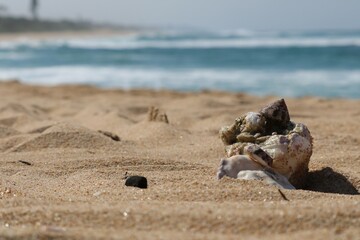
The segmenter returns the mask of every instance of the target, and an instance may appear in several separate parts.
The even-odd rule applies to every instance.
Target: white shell
[[[246,180],[259,180],[263,181],[268,184],[273,185],[279,188],[288,189],[296,189],[288,180],[288,179],[275,171],[273,171],[269,168],[265,168],[259,164],[252,160],[251,160],[249,156],[245,155],[236,155],[229,158],[225,158],[220,161],[220,165],[217,174],[217,178],[220,179],[226,176],[233,178],[236,178]]]
[[[245,171],[240,171],[237,176],[238,179],[249,180],[260,180],[270,185],[276,186],[277,188],[286,189],[295,189],[295,187],[289,182],[287,178],[275,172],[271,172],[260,170],[243,170]]]
[[[232,178],[237,178],[238,173],[243,170],[259,170],[263,169],[263,167],[254,161],[250,159],[250,157],[246,155],[237,155],[227,158],[221,159],[217,174],[217,178],[220,179],[225,176],[228,176]]]
[[[304,124],[298,123],[295,127],[293,131],[286,135],[275,135],[271,137],[259,146],[273,158],[273,163],[272,168],[289,179],[294,185],[300,184],[301,186],[301,182],[305,180],[305,175],[308,170],[308,164],[310,160],[312,153],[312,139],[310,133]]]

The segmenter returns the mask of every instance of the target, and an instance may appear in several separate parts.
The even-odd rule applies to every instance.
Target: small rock
[[[141,176],[130,176],[126,178],[125,184],[126,186],[130,186],[142,188],[147,188],[147,179],[145,177]]]

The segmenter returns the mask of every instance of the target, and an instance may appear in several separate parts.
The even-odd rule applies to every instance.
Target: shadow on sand
[[[313,171],[308,174],[306,186],[303,188],[306,190],[321,192],[328,193],[334,193],[343,194],[356,195],[360,193],[355,186],[343,175],[334,171],[331,167],[327,167],[320,170]]]

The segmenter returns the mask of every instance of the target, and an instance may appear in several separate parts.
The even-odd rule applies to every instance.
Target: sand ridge
[[[231,124],[235,118],[249,111],[254,111],[279,98],[275,96],[258,97],[241,94],[205,91],[196,93],[183,93],[168,91],[99,89],[89,86],[65,86],[51,87],[29,86],[14,82],[0,82],[0,238],[23,238],[110,239],[237,239],[241,238],[300,239],[307,237],[314,239],[355,239],[359,236],[360,214],[360,119],[359,100],[327,99],[314,97],[290,98],[286,100],[292,120],[306,124],[314,137],[314,151],[310,163],[310,172],[305,190],[283,191],[288,201],[283,199],[276,188],[256,181],[248,181],[226,178],[219,181],[215,177],[220,158],[225,156],[223,145],[218,134],[220,127]],[[140,189],[124,186],[125,173],[147,176],[149,189]],[[169,123],[158,121],[149,122],[147,112],[150,106],[157,107],[167,114]],[[119,136],[121,140],[116,142],[98,130],[108,131]]]

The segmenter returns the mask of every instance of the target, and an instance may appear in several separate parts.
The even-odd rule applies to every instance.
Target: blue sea
[[[360,98],[360,31],[264,31],[232,30],[226,31],[162,30],[119,36],[41,40],[20,39],[15,41],[0,42],[0,79],[18,79],[25,83],[50,85],[63,84],[90,84],[105,88],[114,87],[129,89],[135,88],[168,89],[184,91],[221,90],[237,92],[245,92],[261,96],[272,95],[297,97],[302,96],[340,97],[347,98]]]

